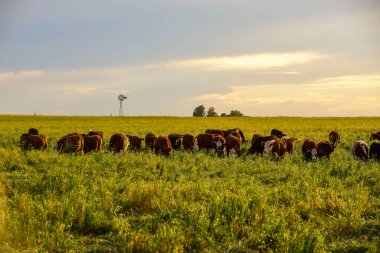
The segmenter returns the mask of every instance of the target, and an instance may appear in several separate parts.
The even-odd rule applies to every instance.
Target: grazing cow
[[[74,133],[63,136],[55,145],[53,149],[60,153],[77,153],[83,154],[84,143],[84,139],[83,135],[75,134],[77,133]]]
[[[335,131],[331,131],[329,134],[329,141],[336,147],[340,142],[340,135],[337,131],[333,130]]]
[[[278,137],[276,136],[272,136],[272,135],[270,136],[258,137],[252,144],[248,152],[250,154],[259,154],[262,156],[264,152],[264,146],[262,145],[263,141],[264,143],[268,141],[278,139]]]
[[[108,150],[114,153],[126,152],[128,148],[129,144],[129,141],[127,137],[123,134],[119,133],[116,133],[112,135],[110,139]]]
[[[207,134],[214,134],[224,136],[224,131],[215,129],[208,129],[204,132]]]
[[[266,142],[262,142],[262,144],[264,148],[264,153],[267,153],[273,160],[278,161],[282,158],[283,158],[287,150],[286,143],[283,139],[279,138],[280,139],[271,140]]]
[[[91,151],[95,151],[96,152],[102,150],[103,145],[103,141],[100,135],[87,135],[83,134],[84,142],[83,150],[85,154]]]
[[[39,135],[39,131],[38,130],[34,128],[30,128],[28,131],[28,134],[35,135]]]
[[[145,138],[141,138],[137,136],[127,135],[126,136],[128,137],[130,145],[129,144],[130,149],[134,151],[138,151],[141,150],[142,142],[144,139]]]
[[[229,134],[230,133],[233,131],[238,131],[239,134],[241,138],[242,142],[247,142],[247,140],[246,140],[244,135],[241,129],[239,128],[232,128],[234,129],[230,129],[225,132],[226,131],[222,131],[227,135],[224,135],[225,139]],[[228,135],[227,133],[228,131]]]
[[[376,140],[380,140],[380,131],[376,133],[372,133],[370,139],[370,141]]]
[[[224,152],[225,144],[226,146],[226,141],[223,136],[219,135],[213,135],[212,138],[212,144],[213,152],[217,154],[219,157],[223,156]]]
[[[378,142],[373,142],[370,146],[370,148],[369,155],[371,159],[375,159],[376,161],[380,162],[380,143]]]
[[[230,135],[232,135],[238,139],[241,144],[242,142],[242,138],[238,130],[232,130],[228,136],[226,137],[224,138],[226,138]]]
[[[199,149],[198,145],[196,143],[195,137],[193,135],[189,134],[185,134],[183,137],[183,144],[184,150],[190,150],[194,153],[198,151]]]
[[[102,149],[104,146],[104,135],[103,131],[96,131],[90,130],[87,135],[88,136],[98,135],[101,139],[102,143],[101,144]]]
[[[155,144],[154,151],[155,149],[155,154],[159,155],[160,154],[165,156],[169,156],[172,149],[172,147],[169,138],[165,136],[159,136],[156,141]]]
[[[359,159],[365,161],[367,161],[369,157],[369,149],[368,144],[361,140],[355,142],[352,149],[352,153],[355,159]]]
[[[200,134],[196,136],[196,137],[199,148],[199,150],[203,149],[203,148],[207,150],[207,153],[209,150],[213,150],[213,152],[215,152],[220,156],[223,154],[225,145],[225,140],[223,136],[222,135],[210,134]]]
[[[323,158],[321,157],[325,156],[329,159],[332,152],[334,152],[335,146],[331,142],[327,141],[322,141],[324,142],[319,142],[317,145],[317,153],[319,158]]]
[[[298,140],[298,139],[294,137],[290,137],[286,136],[285,137],[281,138],[285,141],[287,145],[287,152],[290,154],[292,154],[294,150],[294,141]]]
[[[31,135],[32,134],[27,133],[23,133],[20,137],[19,146],[22,147],[24,146],[25,141],[27,137]]]
[[[179,150],[181,147],[182,142],[181,138],[184,136],[180,134],[169,134],[168,137],[170,141],[171,145],[174,150]]]
[[[23,150],[29,150],[34,149],[41,150],[46,149],[47,145],[47,140],[46,136],[42,135],[36,135],[28,134],[30,135],[26,136],[23,142],[22,147]]]
[[[302,152],[307,162],[308,161],[316,161],[317,159],[317,154],[318,156],[317,149],[317,145],[315,141],[314,140],[306,139],[303,144],[302,147]]]
[[[235,155],[240,156],[241,152],[241,144],[240,140],[236,137],[234,135],[230,134],[226,139],[226,148],[227,156],[231,156],[234,157],[237,156]]]
[[[280,138],[284,137],[285,136],[287,135],[285,134],[281,131],[276,129],[272,129],[271,131],[271,135],[276,136]]]
[[[156,134],[149,132],[151,133],[147,133],[145,137],[145,145],[146,147],[151,149],[153,152],[153,150],[155,146],[155,142],[157,139],[157,138]]]
[[[262,137],[262,135],[257,133],[253,134],[251,142],[251,146],[258,138]]]

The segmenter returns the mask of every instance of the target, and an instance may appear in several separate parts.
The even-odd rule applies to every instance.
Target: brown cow
[[[238,138],[231,134],[226,138],[226,148],[227,156],[231,156],[234,157],[237,156],[235,155],[240,156],[241,152],[241,142]]]
[[[129,144],[129,141],[127,137],[123,134],[119,133],[116,133],[111,136],[108,148],[109,151],[115,153],[126,152],[128,148]]]
[[[77,133],[74,133],[63,136],[55,145],[53,149],[60,153],[78,153],[83,154],[84,143],[84,139],[83,135],[75,134]]]
[[[216,153],[219,157],[223,156],[224,152],[224,148],[225,148],[226,141],[223,136],[219,135],[212,135],[212,141],[211,139],[212,145],[213,153]]]
[[[335,145],[328,141],[322,141],[324,142],[319,142],[317,145],[317,153],[319,158],[323,158],[321,157],[325,156],[329,159],[332,152],[334,152],[335,146]]]
[[[352,149],[352,153],[355,159],[359,159],[365,161],[367,161],[369,157],[369,149],[368,144],[363,141],[359,140],[360,141],[355,142]]]
[[[102,149],[104,146],[104,135],[103,131],[96,131],[90,130],[87,135],[87,136],[91,136],[98,135],[101,139],[102,143],[101,144]]]
[[[232,135],[238,139],[241,144],[242,142],[242,138],[238,130],[232,130],[228,136],[227,134],[227,138],[229,135]]]
[[[159,136],[156,141],[154,146],[155,154],[159,155],[160,154],[165,156],[169,156],[172,149],[172,147],[169,138],[165,136]]]
[[[30,128],[28,131],[28,134],[35,135],[39,135],[39,131],[38,130],[34,128]]]
[[[241,129],[239,128],[234,128],[232,129],[227,130],[230,131],[238,131],[238,132],[241,137],[242,142],[247,142],[247,140],[246,140],[244,135]]]
[[[184,136],[180,134],[169,134],[168,137],[170,141],[171,145],[174,150],[179,150],[181,147],[182,142],[181,138]]]
[[[294,150],[294,145],[295,147],[294,143],[297,139],[298,141],[298,139],[294,137],[290,137],[286,136],[282,138],[286,143],[287,147],[287,152],[292,155]]]
[[[153,152],[154,146],[155,148],[155,143],[157,139],[157,138],[156,134],[149,132],[151,133],[147,133],[145,137],[145,145],[146,147],[151,149]]]
[[[317,145],[315,141],[314,140],[306,139],[303,144],[302,147],[302,152],[307,162],[308,161],[316,161],[317,159]]]
[[[84,139],[84,145],[83,150],[85,154],[91,151],[95,151],[96,152],[102,150],[103,145],[103,141],[100,135],[85,135],[85,134],[83,135]]]
[[[42,150],[47,148],[47,140],[46,136],[42,135],[36,135],[28,134],[30,135],[26,136],[22,144],[22,149],[25,150],[29,150],[33,149]]]
[[[253,134],[251,142],[252,145],[258,138],[262,137],[262,135],[258,133],[254,133],[256,134]]]
[[[196,138],[199,148],[199,150],[203,149],[203,148],[207,150],[213,149],[213,145],[212,141],[213,137],[213,134],[209,134],[207,133],[205,134],[200,134],[196,136]]]
[[[198,145],[196,143],[195,137],[193,135],[189,134],[185,134],[183,137],[183,144],[184,150],[190,150],[194,153],[198,151],[199,149]]]
[[[370,141],[376,140],[380,140],[380,131],[376,133],[372,133],[370,139]]]
[[[129,140],[130,146],[129,146],[131,150],[136,151],[137,151],[141,150],[142,142],[144,139],[145,138],[141,138],[137,136],[129,135],[125,135],[127,136]]]
[[[380,162],[380,143],[378,142],[373,142],[370,146],[370,157],[371,159],[375,159],[376,161]]]
[[[208,129],[204,132],[207,134],[214,134],[224,136],[224,131],[215,129]]]
[[[264,143],[268,141],[278,139],[278,137],[276,136],[272,136],[272,135],[270,136],[258,137],[252,144],[248,152],[250,154],[259,154],[262,156],[264,152],[264,146],[262,145],[263,141]]]
[[[335,129],[333,132],[332,130],[329,134],[329,140],[334,146],[335,148],[340,142],[340,135]]]
[[[287,150],[286,142],[283,139],[279,138],[278,139],[272,140],[270,140],[266,142],[262,142],[262,144],[264,147],[264,153],[267,153],[273,160],[278,161],[282,158],[283,158]]]

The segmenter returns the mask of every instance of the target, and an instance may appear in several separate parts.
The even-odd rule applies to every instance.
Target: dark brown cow
[[[155,144],[154,151],[155,149],[155,154],[160,155],[169,156],[172,149],[172,147],[169,138],[165,136],[159,136],[156,141]]]
[[[90,130],[87,135],[87,136],[91,136],[98,135],[101,139],[102,143],[101,144],[102,149],[104,146],[104,135],[103,131],[96,131]]]
[[[251,146],[255,141],[256,140],[261,137],[262,137],[262,135],[257,133],[256,133],[254,134],[253,134],[251,142]]]
[[[293,154],[295,144],[294,143],[297,139],[298,141],[298,139],[294,137],[290,137],[286,136],[282,138],[286,143],[287,147],[287,151],[289,154]]]
[[[83,154],[84,143],[84,139],[83,135],[75,134],[77,133],[74,133],[63,136],[55,145],[53,149],[60,153],[78,153]]]
[[[369,149],[368,144],[363,141],[360,140],[360,141],[355,142],[352,149],[352,153],[355,159],[359,159],[365,161],[367,161],[369,157]]]
[[[34,128],[30,128],[28,131],[28,134],[35,135],[39,135],[39,131],[38,130]]]
[[[116,133],[111,136],[108,148],[109,151],[115,153],[126,152],[128,148],[129,144],[129,141],[127,137],[123,134],[119,133]]]
[[[264,143],[268,141],[278,139],[278,137],[276,136],[272,136],[266,136],[257,138],[252,144],[248,152],[250,154],[259,154],[262,156],[264,152],[264,146],[262,145],[263,141]]]
[[[149,132],[151,133],[147,133],[145,137],[145,145],[146,147],[151,149],[153,152],[153,150],[155,146],[155,142],[157,139],[157,135],[153,133]]]
[[[197,144],[194,136],[190,134],[185,134],[183,137],[183,144],[184,150],[192,151],[193,153],[197,152],[199,148]]]
[[[171,145],[174,150],[179,150],[181,147],[182,142],[181,138],[184,136],[180,134],[169,134],[168,137],[170,141]]]
[[[46,136],[42,135],[36,135],[28,134],[30,135],[26,136],[23,142],[22,147],[23,150],[29,150],[34,149],[41,150],[46,149],[47,145],[47,140]]]
[[[329,134],[329,141],[336,147],[340,142],[340,135],[335,129],[333,132],[332,130]]]
[[[207,134],[214,134],[224,136],[224,131],[215,129],[208,129],[204,132]]]
[[[370,148],[369,155],[371,159],[375,159],[376,161],[380,162],[380,143],[378,142],[373,142],[370,146]]]
[[[279,138],[278,139],[272,140],[270,140],[266,142],[262,142],[262,144],[264,147],[264,153],[267,153],[273,160],[278,161],[282,158],[283,158],[287,150],[287,147],[286,143],[283,139]]]
[[[141,150],[142,142],[144,139],[145,138],[141,138],[137,136],[129,135],[125,135],[128,137],[130,145],[129,144],[130,149],[134,151],[138,151]]]
[[[319,142],[317,145],[317,153],[319,158],[326,156],[329,160],[330,158],[331,153],[333,153],[335,148],[334,144],[328,141],[322,141],[324,142]]]
[[[100,135],[91,135],[91,136],[83,134],[84,141],[84,145],[83,150],[85,154],[91,151],[96,151],[94,152],[101,151],[103,146],[103,141]]]
[[[316,161],[317,159],[317,154],[318,156],[317,149],[317,144],[314,140],[306,139],[303,144],[302,147],[302,152],[307,162],[308,161]]]
[[[285,134],[281,131],[277,129],[272,129],[271,131],[271,135],[274,136],[278,136],[276,137],[281,138],[287,135]]]
[[[239,156],[240,156],[241,152],[241,142],[238,138],[231,134],[226,138],[226,148],[227,156],[235,157],[236,155]]]
[[[372,133],[370,139],[370,141],[376,140],[380,140],[380,131],[376,133]]]
[[[204,149],[208,150],[213,149],[213,145],[212,141],[213,137],[213,134],[209,134],[208,133],[204,134],[200,134],[196,136],[196,138],[199,148],[199,150]]]

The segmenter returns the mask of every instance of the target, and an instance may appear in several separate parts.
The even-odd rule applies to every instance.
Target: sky
[[[196,106],[214,107],[219,114],[237,110],[248,116],[380,116],[380,0],[326,0],[312,1],[290,0],[122,0],[0,0],[0,114],[75,115],[91,115],[98,116],[119,115],[118,94],[124,94],[128,98],[123,102],[124,116],[191,116]]]

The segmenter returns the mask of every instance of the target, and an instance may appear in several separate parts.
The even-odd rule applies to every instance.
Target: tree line
[[[200,105],[196,107],[193,112],[193,117],[205,117],[203,116],[210,117],[218,117],[219,115],[215,110],[215,108],[211,106],[212,107],[209,107],[207,111],[204,105]],[[231,110],[229,114],[224,113],[220,114],[221,117],[232,116],[245,116],[238,110]]]

